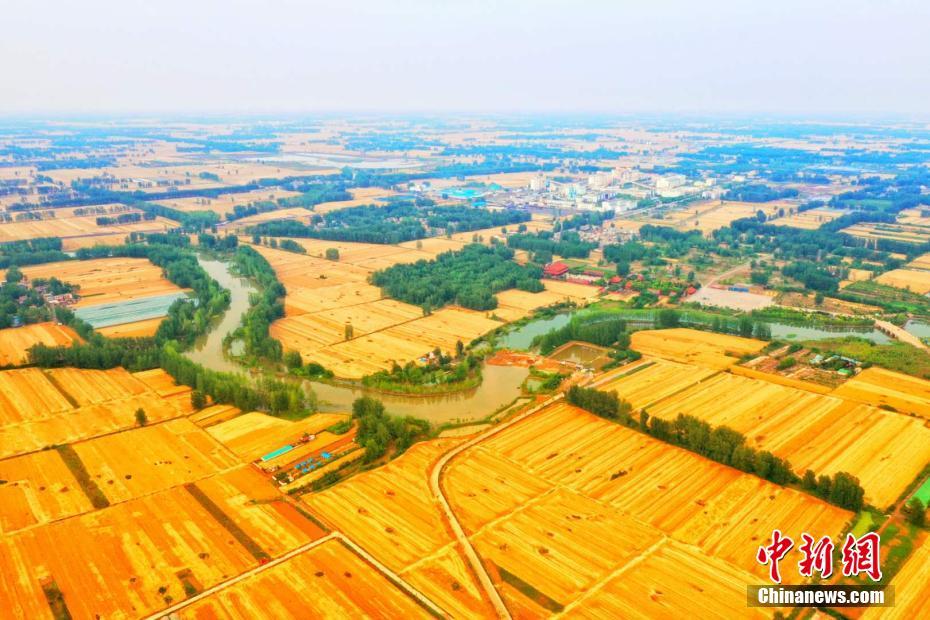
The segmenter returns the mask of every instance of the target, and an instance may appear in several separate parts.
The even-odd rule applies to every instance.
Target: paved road
[[[508,421],[493,427],[481,434],[445,453],[433,467],[430,477],[430,490],[439,502],[456,538],[461,545],[469,562],[478,578],[481,585],[495,609],[499,618],[511,619],[511,615],[499,594],[479,557],[461,526],[444,493],[441,482],[441,476],[446,465],[456,456],[469,448],[510,427],[551,404],[563,398],[565,394],[559,393],[553,397]]]

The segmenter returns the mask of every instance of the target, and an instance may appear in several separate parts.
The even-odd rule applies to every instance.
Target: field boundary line
[[[157,620],[168,617],[184,608],[228,587],[234,585],[259,573],[283,563],[304,552],[331,540],[338,539],[337,533],[332,532],[323,537],[305,544],[290,551],[281,556],[266,563],[261,564],[230,579],[212,586],[193,596],[160,611],[145,617],[144,620]]]
[[[447,464],[461,452],[478,444],[492,436],[524,420],[554,403],[564,398],[564,393],[559,393],[525,412],[508,421],[495,426],[481,434],[443,454],[434,466],[430,475],[430,490],[439,502],[452,530],[462,547],[468,560],[499,617],[509,620],[512,616],[494,585],[486,569],[463,529],[445,495],[442,486],[441,476]]]
[[[660,539],[634,558],[626,562],[606,575],[596,583],[583,592],[573,601],[565,605],[562,611],[552,616],[554,617],[560,617],[598,592],[609,582],[615,578],[626,573],[626,572],[644,561],[659,549],[673,539],[663,533]]]
[[[403,590],[419,604],[436,616],[442,618],[446,618],[450,616],[437,605],[411,585],[398,574],[380,562],[366,550],[346,536],[339,532],[335,532],[337,538],[340,542],[361,559],[374,568],[397,587]]]

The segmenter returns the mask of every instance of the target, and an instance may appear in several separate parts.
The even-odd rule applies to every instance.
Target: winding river
[[[521,395],[520,386],[528,374],[527,368],[484,365],[481,386],[471,390],[441,395],[419,396],[406,396],[383,393],[352,386],[307,381],[316,394],[321,411],[350,411],[353,400],[365,394],[381,399],[391,414],[414,416],[438,423],[482,419],[508,404]],[[186,353],[189,358],[203,366],[217,371],[242,373],[246,370],[224,354],[223,343],[226,336],[240,325],[242,316],[249,306],[249,294],[257,291],[250,281],[230,272],[229,263],[198,255],[198,261],[208,274],[231,292],[230,307],[205,336],[198,339],[193,348]],[[237,343],[233,342],[232,349],[234,354]]]

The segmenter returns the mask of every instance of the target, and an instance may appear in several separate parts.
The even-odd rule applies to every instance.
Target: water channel
[[[418,396],[393,395],[364,389],[356,385],[344,385],[307,381],[317,395],[320,411],[350,411],[353,400],[365,394],[381,399],[391,414],[413,416],[439,423],[452,421],[482,419],[521,395],[520,386],[529,373],[527,368],[485,365],[483,369],[483,380],[480,386],[471,390],[440,395]],[[230,307],[219,321],[186,354],[189,358],[205,367],[218,371],[243,373],[245,369],[224,355],[223,344],[225,336],[240,326],[242,314],[249,308],[249,295],[256,290],[249,280],[230,273],[229,263],[199,256],[198,261],[208,274],[231,292]],[[237,345],[234,341],[231,350],[235,354]]]

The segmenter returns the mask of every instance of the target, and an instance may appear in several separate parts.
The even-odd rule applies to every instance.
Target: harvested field
[[[682,328],[677,329],[635,331],[632,336],[632,348],[645,354],[675,361],[691,363],[709,368],[722,369],[738,362],[741,356],[758,352],[765,346],[765,342],[740,337]]]
[[[460,341],[466,344],[475,338],[501,325],[501,323],[485,317],[483,313],[452,307],[445,307],[427,316],[359,337],[322,348],[309,354],[304,354],[305,359],[319,363],[331,370],[339,377],[356,378],[382,370],[390,369],[395,361],[401,364],[418,359],[438,347],[445,352],[455,351],[456,342]]]
[[[0,366],[13,366],[28,363],[28,354],[27,349],[37,344],[42,344],[50,346],[66,345],[81,339],[72,328],[51,322],[42,322],[15,328],[8,328],[0,330]]]
[[[930,460],[930,430],[920,420],[829,396],[726,373],[721,373],[649,406],[649,415],[672,420],[681,412],[693,415],[715,426],[724,425],[744,434],[751,445],[768,450],[789,460],[799,475],[809,468],[820,474],[830,475],[839,471],[846,471],[858,477],[865,491],[866,500],[882,508],[893,502]]]
[[[124,237],[133,232],[142,233],[164,232],[178,226],[176,222],[160,217],[153,220],[103,226],[96,224],[96,215],[91,216],[58,218],[42,220],[0,223],[0,243],[46,237],[94,239],[100,236],[112,236],[117,235]]]
[[[142,258],[103,258],[83,261],[66,261],[23,267],[22,272],[28,279],[56,277],[63,281],[80,286],[78,294],[81,298],[75,307],[82,307],[176,293],[182,290],[163,277],[161,268]]]
[[[777,218],[769,222],[771,225],[786,226],[808,230],[815,230],[824,224],[832,221],[846,214],[846,211],[839,209],[834,209],[827,207],[819,207]]]
[[[304,433],[315,434],[346,419],[347,414],[318,413],[296,422],[285,420],[261,413],[253,412],[240,415],[229,420],[211,426],[205,430],[215,439],[224,445],[245,462],[251,462],[283,446],[297,441]]]
[[[185,582],[198,591],[225,580],[259,564],[257,558],[230,532],[266,531],[263,550],[273,552],[287,545],[302,544],[314,538],[269,503],[251,503],[246,493],[252,493],[259,483],[266,484],[254,472],[230,474],[213,482],[220,486],[202,489],[224,512],[222,523],[183,486],[118,504],[98,511],[33,528],[0,539],[0,569],[12,578],[0,582],[0,600],[14,603],[6,610],[14,617],[49,617],[49,609],[39,581],[43,575],[54,579],[73,618],[135,618],[151,613],[185,597]],[[253,482],[237,478],[251,475]]]
[[[95,331],[103,336],[111,338],[124,338],[145,337],[154,336],[164,317],[149,319],[134,322],[96,328]]]
[[[918,225],[895,223],[859,223],[841,230],[841,232],[860,238],[874,241],[875,240],[885,239],[907,243],[919,244],[926,243],[930,238],[930,227],[923,225]]]
[[[65,444],[136,426],[135,411],[142,407],[151,423],[185,415],[191,411],[188,387],[175,385],[169,376],[160,369],[132,375],[121,368],[104,371],[69,369],[57,369],[46,372],[34,368],[0,372],[0,458],[43,449],[51,445]],[[141,375],[166,386],[161,394],[141,379]]]
[[[181,611],[180,617],[210,619],[256,617],[293,618],[305,618],[311,608],[315,617],[338,618],[385,617],[408,618],[430,618],[430,614],[405,593],[338,541],[331,540],[300,554],[286,562],[226,588]]]
[[[433,258],[433,254],[414,249],[406,248],[396,245],[356,243],[311,239],[295,238],[291,239],[306,249],[309,256],[325,259],[325,253],[327,249],[336,249],[339,253],[339,261],[330,261],[362,267],[368,270],[373,271],[387,268],[395,264],[412,263],[418,260],[429,260]]]
[[[916,258],[906,265],[907,268],[918,270],[930,270],[930,254],[925,254]]]
[[[886,406],[903,413],[911,414],[930,419],[930,381],[877,367],[872,367],[864,370],[835,389],[832,394],[848,399],[876,406]]]
[[[87,470],[111,503],[128,500],[206,477],[237,464],[236,459],[218,443],[189,420],[182,418],[101,437],[72,445]]]
[[[616,391],[620,397],[629,402],[636,409],[640,409],[702,381],[714,374],[715,370],[665,360],[660,358],[645,358],[632,367],[622,367],[616,378],[601,384],[598,389],[607,392]]]
[[[155,203],[184,212],[208,211],[213,212],[223,218],[228,214],[233,212],[235,206],[247,206],[255,202],[274,201],[279,199],[301,195],[297,192],[274,188],[265,188],[247,192],[222,194],[215,197],[194,197],[167,199],[154,201]]]
[[[303,207],[290,207],[257,214],[236,220],[231,223],[230,227],[240,231],[244,231],[249,227],[265,222],[283,220],[296,220],[307,224],[313,216],[313,212]]]
[[[31,526],[93,510],[91,503],[56,450],[48,450],[0,461],[0,479],[5,481],[0,487],[0,533],[4,534]]]
[[[665,214],[664,219],[656,219],[645,222],[665,226],[670,226],[684,231],[691,230],[698,230],[707,236],[715,230],[727,226],[735,220],[755,216],[760,210],[769,218],[776,217],[781,209],[787,212],[793,205],[782,201],[775,201],[764,203],[757,203],[719,200],[693,204],[682,209]]]
[[[218,404],[207,407],[189,416],[188,418],[202,428],[203,428],[227,421],[241,414],[239,409],[229,405]]]
[[[284,318],[275,322],[271,328],[271,335],[285,344],[285,349],[299,350],[306,355],[325,346],[345,341],[347,325],[351,325],[355,338],[421,317],[423,313],[421,308],[389,299],[381,300]]]
[[[565,613],[597,616],[599,609],[641,609],[647,600],[666,609],[689,608],[692,583],[720,595],[701,598],[702,616],[730,618],[729,611],[745,606],[745,585],[759,582],[764,573],[750,552],[777,527],[785,531],[817,531],[837,536],[853,515],[804,494],[775,485],[676,448],[559,402],[471,448],[450,463],[444,483],[449,500],[481,556],[496,567],[505,601],[533,616],[564,609]]]
[[[545,279],[543,282],[545,290],[561,297],[560,301],[573,301],[580,305],[584,305],[596,299],[599,295],[599,288],[595,286],[562,281]]]
[[[381,468],[360,474],[343,483],[319,493],[303,496],[302,500],[321,520],[334,526],[371,553],[388,567],[396,571],[427,596],[458,617],[486,617],[490,610],[468,567],[457,551],[451,535],[446,529],[428,487],[428,476],[432,463],[444,452],[462,440],[458,439],[441,439],[416,444],[402,456]]]
[[[913,269],[897,269],[883,273],[874,280],[880,284],[906,290],[923,295],[930,292],[930,271],[917,270]]]

